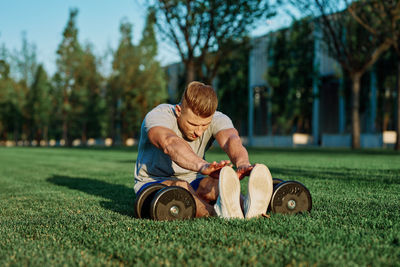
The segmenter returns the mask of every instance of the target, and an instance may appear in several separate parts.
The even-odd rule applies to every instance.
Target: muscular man
[[[263,164],[250,165],[247,151],[243,146],[237,131],[228,117],[220,112],[216,111],[218,103],[217,97],[212,87],[199,82],[191,82],[184,92],[179,105],[161,104],[147,114],[142,124],[138,156],[135,168],[135,184],[134,188],[137,195],[145,187],[155,183],[160,183],[170,186],[179,186],[189,190],[195,199],[197,211],[196,217],[214,216],[215,215],[226,218],[250,218],[259,216],[266,212],[272,193],[272,179],[268,168]],[[230,159],[211,163],[205,160],[205,153],[215,139]],[[240,200],[240,179],[250,174],[248,185],[248,194],[245,198],[242,207]],[[232,167],[231,161],[236,167],[236,172]]]

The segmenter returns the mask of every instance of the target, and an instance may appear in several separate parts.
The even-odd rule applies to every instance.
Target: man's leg
[[[219,194],[218,183],[219,183],[218,179],[217,179],[210,177],[206,177],[202,179],[199,181],[197,189],[196,187],[196,192],[199,197],[200,198],[210,204],[213,205],[217,199]]]
[[[168,186],[178,186],[186,189],[191,193],[195,200],[196,204],[196,217],[203,217],[214,216],[215,212],[214,207],[201,198],[199,196],[189,183],[185,181],[179,180],[167,180],[162,182],[162,184],[164,184]]]
[[[246,198],[244,208],[245,218],[249,218],[258,217],[265,213],[266,213],[273,191],[273,184],[272,177],[269,170],[265,165],[261,164],[256,164],[256,165],[251,172],[248,182],[248,194]]]
[[[197,190],[194,186],[193,186],[196,192],[199,197],[200,198],[205,201],[211,205],[215,204],[219,194],[219,190],[218,186],[219,180],[211,177],[204,177],[198,184]],[[243,211],[245,197],[241,194],[240,197],[240,203]]]
[[[237,173],[230,166],[226,166],[221,169],[219,180],[219,195],[216,203],[214,207],[219,217],[228,218],[244,218],[244,217],[240,202],[240,182],[238,178]]]

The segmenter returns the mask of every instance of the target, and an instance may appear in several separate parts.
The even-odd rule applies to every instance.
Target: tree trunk
[[[352,80],[352,149],[356,149],[360,148],[360,118],[359,114],[360,98],[360,87],[361,75],[360,73],[356,73],[351,76]]]
[[[397,114],[396,129],[397,137],[395,146],[395,150],[399,151],[400,149],[400,57],[398,58],[397,71]]]
[[[65,114],[63,117],[63,125],[62,127],[63,131],[62,138],[64,141],[67,146],[69,144],[68,139],[68,128],[66,116]]]
[[[69,100],[68,102],[67,87],[66,89],[68,82],[66,82],[66,85],[64,89],[63,90],[63,99],[62,116],[62,120],[63,124],[62,127],[63,131],[62,138],[67,146],[69,146],[68,133],[68,113],[66,109],[66,105],[67,107]]]
[[[194,60],[189,60],[188,62],[187,60],[186,67],[187,68],[186,71],[187,71],[186,76],[186,85],[195,80],[195,64]]]
[[[110,128],[110,132],[111,130],[110,135],[112,136],[110,136],[113,141],[113,143],[115,142],[116,138],[116,125],[115,120],[116,122],[115,116],[116,118],[115,113],[116,113],[115,111],[116,109],[114,105],[112,105],[111,111]],[[114,104],[114,100],[112,103]]]
[[[82,145],[85,146],[87,145],[87,122],[84,122],[83,124],[81,137],[82,141]]]
[[[48,125],[44,126],[43,131],[43,138],[46,142],[47,144],[49,140],[48,139],[48,126],[46,126]]]

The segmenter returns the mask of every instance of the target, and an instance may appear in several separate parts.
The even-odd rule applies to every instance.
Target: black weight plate
[[[155,196],[152,201],[150,210],[151,214],[151,218],[155,220],[168,220],[187,219],[194,218],[196,214],[196,205],[195,201],[193,197],[189,191],[181,187],[174,186],[170,186],[157,192]]]
[[[145,188],[136,196],[135,205],[135,213],[137,218],[145,218],[149,219],[151,218],[150,213],[150,208],[151,202],[153,198],[159,190],[164,188],[168,186],[165,185],[160,183],[155,183]]]
[[[273,187],[274,187],[282,182],[284,182],[284,180],[276,178],[273,178]]]
[[[278,189],[279,184],[284,183],[282,182],[286,182],[284,180],[277,178],[273,178],[273,190],[274,192],[277,187]],[[270,202],[268,207],[267,212],[271,211],[271,202]]]
[[[308,189],[302,184],[298,182],[294,181],[281,182],[274,190],[271,200],[270,206],[271,212],[278,213],[291,214],[308,211],[311,211],[312,206],[312,202],[311,195]]]

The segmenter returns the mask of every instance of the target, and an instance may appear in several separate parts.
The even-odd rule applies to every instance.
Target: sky
[[[121,20],[125,17],[133,26],[133,42],[137,44],[141,37],[146,15],[146,9],[141,0],[0,0],[0,45],[4,44],[9,51],[20,50],[22,45],[22,34],[25,33],[28,41],[36,46],[38,62],[44,64],[46,70],[50,73],[55,73],[56,50],[62,39],[62,33],[68,20],[70,8],[75,8],[79,10],[77,18],[78,37],[81,44],[91,43],[96,55],[104,55],[108,49],[117,49],[120,37],[119,28]],[[251,32],[251,36],[259,36],[265,34],[269,31],[288,25],[290,21],[289,17],[284,14],[280,14],[272,19],[261,21]],[[159,42],[159,53],[158,58],[163,66],[180,60],[173,47],[165,43]]]

